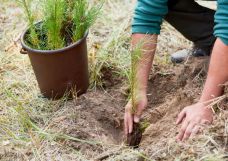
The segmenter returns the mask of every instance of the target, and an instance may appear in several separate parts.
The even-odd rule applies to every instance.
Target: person
[[[209,101],[223,94],[223,89],[221,85],[228,81],[228,5],[228,1],[222,0],[217,0],[217,9],[216,13],[211,10],[201,6],[193,0],[138,0],[133,22],[132,27],[132,44],[133,48],[143,40],[145,42],[142,47],[142,59],[139,60],[137,67],[137,76],[136,76],[138,84],[136,89],[137,93],[136,109],[133,115],[132,110],[132,105],[130,100],[125,107],[124,126],[125,134],[132,133],[133,127],[133,122],[138,123],[143,112],[147,105],[147,91],[148,79],[154,56],[156,50],[157,38],[160,33],[161,24],[164,18],[166,20],[178,30],[187,38],[193,42],[198,50],[198,52],[213,49],[211,53],[211,58],[207,78],[199,101],[195,104],[184,108],[177,117],[176,123],[181,125],[176,140],[183,141],[199,131],[201,123],[202,124],[212,123],[213,119],[213,113],[212,109],[208,107]]]

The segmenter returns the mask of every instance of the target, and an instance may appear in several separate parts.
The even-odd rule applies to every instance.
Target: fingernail
[[[177,118],[176,123],[177,126],[179,124],[179,120]]]
[[[140,121],[139,117],[134,116],[134,121],[135,123],[139,123],[139,119]]]
[[[181,139],[177,139],[177,142],[180,143],[183,141]]]
[[[181,142],[181,140],[177,135],[176,140],[177,142]]]

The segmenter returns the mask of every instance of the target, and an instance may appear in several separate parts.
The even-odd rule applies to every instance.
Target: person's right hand
[[[133,123],[136,122],[134,123],[139,123],[140,119],[141,116],[144,109],[146,108],[147,104],[147,98],[146,94],[141,94],[139,95],[138,96],[136,102],[136,106],[135,113],[133,113],[132,104],[132,103],[131,99],[130,99],[125,107],[124,124],[124,129],[125,135],[130,134],[128,133],[132,133],[133,129]]]

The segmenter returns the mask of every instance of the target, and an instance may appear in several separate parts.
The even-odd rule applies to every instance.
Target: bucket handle
[[[23,48],[21,48],[20,53],[23,54],[28,54],[27,50]]]

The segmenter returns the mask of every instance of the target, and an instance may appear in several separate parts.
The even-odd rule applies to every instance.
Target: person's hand
[[[133,123],[136,122],[134,123],[139,123],[140,119],[141,116],[144,109],[146,108],[147,104],[147,98],[146,93],[144,94],[138,94],[138,96],[136,102],[136,107],[134,115],[133,113],[132,106],[132,102],[130,99],[129,101],[125,107],[124,124],[124,129],[125,135],[130,134],[128,133],[132,133],[133,129]]]
[[[210,124],[212,123],[213,119],[213,113],[212,109],[206,106],[202,103],[198,103],[187,107],[182,110],[178,116],[176,123],[177,124],[182,124],[178,135],[177,136],[177,140],[179,141],[183,141],[189,138],[189,137],[198,133],[201,127],[201,125]]]

